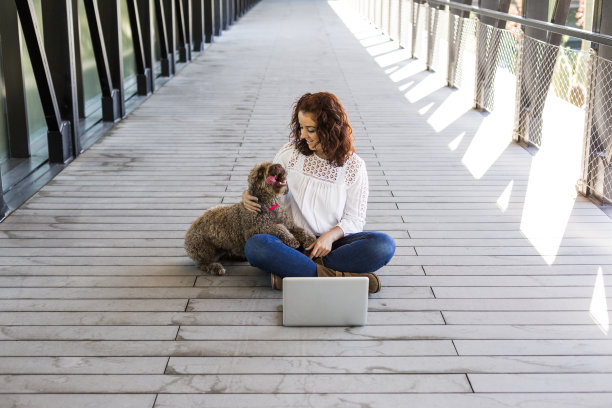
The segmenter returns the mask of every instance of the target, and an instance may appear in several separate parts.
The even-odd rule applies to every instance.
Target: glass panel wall
[[[2,92],[2,97],[0,103],[0,162],[2,178],[2,186],[5,192],[30,173],[48,160],[47,129],[46,121],[26,43],[23,34],[20,29],[19,36],[19,41],[25,96],[28,132],[26,137],[30,156],[16,158],[11,156],[10,149],[10,143],[8,135],[8,118],[6,112],[6,99],[3,69],[0,65],[0,88]],[[34,0],[35,11],[41,36],[44,36],[43,28],[41,0]],[[0,52],[0,63],[2,63],[2,57]]]
[[[83,88],[85,110],[84,115],[88,121],[94,123],[102,118],[101,105],[101,90],[97,71],[95,58],[83,0],[78,0],[78,9],[80,37],[81,63],[82,68]]]
[[[20,32],[22,48],[22,63],[26,95],[27,112],[29,131],[29,139],[31,156],[35,156],[44,160],[48,159],[47,137],[47,125],[34,74],[23,33]],[[34,3],[41,36],[44,36],[43,28],[41,0],[35,0]]]
[[[136,71],[134,50],[132,33],[127,6],[127,0],[121,0],[121,21],[122,37],[123,59],[124,79],[125,97],[126,101],[130,97],[137,93]]]
[[[152,26],[154,46],[153,47],[154,50],[153,75],[154,78],[161,76],[161,71],[160,53],[161,55],[160,47],[159,36],[157,28],[156,11],[156,4],[157,3],[153,2],[152,21]]]
[[[4,83],[3,61],[2,56],[2,50],[0,46],[0,163],[5,161],[9,156],[8,131],[6,117],[6,93]]]

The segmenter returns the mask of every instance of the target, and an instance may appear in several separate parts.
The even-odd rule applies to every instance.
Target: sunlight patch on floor
[[[467,132],[463,131],[447,145],[451,151],[455,151],[458,148],[462,141],[465,136],[466,133]]]
[[[581,109],[549,95],[548,101],[543,116],[542,142],[538,152],[532,161],[520,227],[523,233],[543,257],[547,263],[552,264],[556,257],[577,197],[576,182],[581,177],[581,165],[584,113]],[[573,117],[575,120],[555,120],[560,117]]]
[[[514,180],[511,180],[500,196],[497,201],[497,205],[503,213],[507,210],[512,195],[512,191],[514,183]]]
[[[480,179],[484,176],[512,142],[512,134],[513,118],[500,110],[489,115],[483,120],[475,134],[462,159],[462,162],[475,179]]]
[[[598,269],[591,302],[589,310],[590,311],[590,315],[593,320],[599,327],[606,336],[609,331],[609,315],[603,274],[601,266]]]
[[[461,90],[453,90],[449,95],[437,108],[427,120],[434,130],[439,133],[455,122],[472,109],[469,101],[470,97],[469,93]]]

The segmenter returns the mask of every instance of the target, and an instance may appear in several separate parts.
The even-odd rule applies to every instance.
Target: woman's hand
[[[258,203],[258,198],[249,194],[248,190],[244,190],[242,194],[242,204],[244,208],[250,211],[257,213],[261,212],[261,207]]]
[[[306,251],[310,251],[309,258],[321,257],[325,256],[331,252],[333,243],[344,235],[343,230],[339,227],[334,227],[329,231],[323,234],[312,244],[307,248],[305,248]]]

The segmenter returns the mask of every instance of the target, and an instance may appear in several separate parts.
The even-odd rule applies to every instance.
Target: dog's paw
[[[225,274],[225,270],[223,266],[219,263],[212,263],[203,268],[202,267],[203,271],[210,273],[212,275],[221,275]]]
[[[300,245],[299,241],[293,237],[289,238],[287,238],[282,241],[288,246],[292,248],[297,249]]]

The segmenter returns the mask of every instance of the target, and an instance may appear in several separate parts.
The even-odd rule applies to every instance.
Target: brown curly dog
[[[279,197],[287,193],[286,176],[284,168],[279,164],[264,162],[256,165],[251,171],[248,177],[249,194],[258,197],[262,209],[261,213],[255,213],[248,210],[240,203],[227,206],[218,206],[210,209],[193,222],[185,237],[185,249],[188,255],[201,270],[212,274],[221,275],[225,273],[225,269],[218,261],[223,256],[239,257],[244,259],[244,245],[251,236],[257,234],[270,234],[278,237],[284,243],[290,247],[297,248],[301,245],[305,248],[314,242],[316,238],[309,232],[295,225],[290,215],[285,212],[278,204]]]

